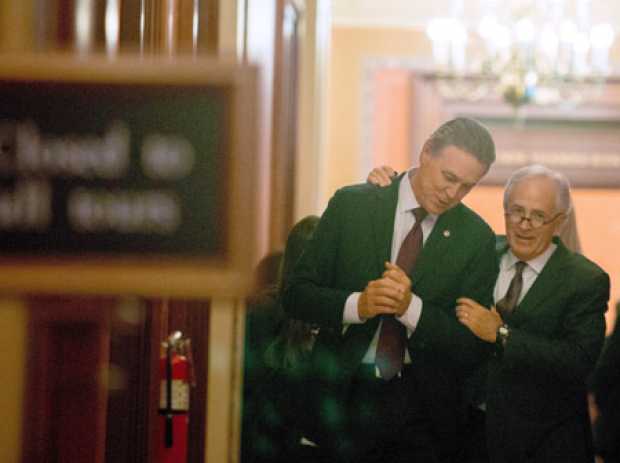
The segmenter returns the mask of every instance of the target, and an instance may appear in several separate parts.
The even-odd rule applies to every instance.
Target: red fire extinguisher
[[[181,331],[174,331],[162,345],[162,354],[160,358],[160,380],[159,427],[158,463],[187,463],[189,398],[190,386],[194,384],[190,340],[183,337]]]

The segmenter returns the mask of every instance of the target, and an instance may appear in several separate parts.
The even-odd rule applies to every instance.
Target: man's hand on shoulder
[[[367,183],[381,187],[388,186],[392,183],[392,179],[397,175],[397,172],[393,170],[390,166],[381,166],[373,169],[369,174],[367,178]]]

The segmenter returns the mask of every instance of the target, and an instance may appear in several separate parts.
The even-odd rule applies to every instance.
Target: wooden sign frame
[[[256,252],[256,187],[257,183],[256,152],[256,116],[257,112],[256,77],[257,73],[254,67],[211,59],[119,57],[112,60],[102,56],[77,57],[73,55],[31,55],[27,56],[3,56],[0,71],[0,86],[7,82],[53,82],[101,85],[118,84],[191,87],[222,85],[233,91],[228,171],[220,173],[228,186],[225,197],[218,197],[216,201],[225,201],[226,219],[225,253],[204,257],[160,255],[156,252],[145,255],[108,255],[104,252],[82,255],[78,253],[46,255],[19,254],[0,257],[0,291],[7,293],[94,294],[130,294],[148,297],[172,297],[195,298],[238,296],[246,292],[250,284],[253,259]]]

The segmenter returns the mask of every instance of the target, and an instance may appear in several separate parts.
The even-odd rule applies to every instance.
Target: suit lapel
[[[385,188],[377,188],[374,193],[371,206],[367,212],[370,216],[371,232],[373,236],[374,260],[374,266],[367,278],[372,279],[380,277],[385,268],[384,262],[390,260],[394,225],[394,220],[397,204],[400,175],[399,180],[393,181],[391,185]],[[364,355],[379,323],[379,316],[364,323],[350,325],[344,336],[348,347],[341,352],[342,358],[342,365],[357,367]],[[361,228],[365,224],[360,224]],[[364,231],[368,233],[369,229]]]
[[[558,293],[558,292],[564,284],[564,280],[562,277],[565,268],[569,262],[571,254],[569,250],[563,245],[561,241],[554,238],[557,248],[551,256],[532,286],[517,307],[515,311],[511,316],[511,321],[516,322],[528,318],[528,314],[533,310],[542,306],[546,299]]]
[[[374,200],[375,204],[370,212],[372,215],[371,219],[374,237],[374,247],[376,255],[376,264],[380,275],[385,269],[384,262],[390,260],[394,225],[394,221],[398,198],[398,193],[400,181],[405,174],[401,174],[389,187],[377,189]]]
[[[421,281],[428,275],[434,273],[427,270],[434,268],[437,263],[438,256],[445,258],[450,255],[448,248],[452,239],[457,238],[459,232],[455,218],[458,214],[457,209],[462,206],[458,205],[439,216],[431,233],[427,239],[418,257],[413,271],[412,280],[419,286]]]

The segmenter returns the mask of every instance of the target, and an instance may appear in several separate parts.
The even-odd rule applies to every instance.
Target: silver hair
[[[556,184],[556,213],[562,212],[567,215],[572,211],[572,203],[570,189],[570,184],[565,175],[542,165],[535,164],[526,166],[515,171],[508,180],[505,187],[503,201],[504,210],[507,210],[510,195],[515,185],[526,179],[536,177],[545,177],[551,179]]]

